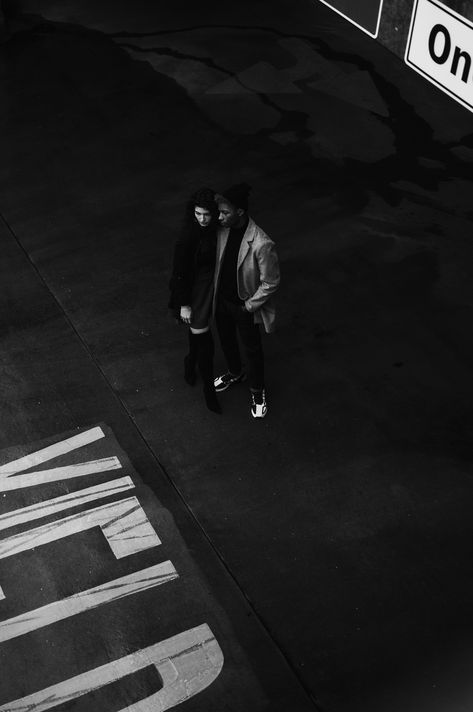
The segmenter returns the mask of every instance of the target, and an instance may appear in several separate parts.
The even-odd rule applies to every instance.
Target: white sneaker
[[[268,409],[266,401],[265,389],[257,392],[251,392],[252,403],[251,408],[251,414],[253,418],[263,418],[266,416]]]
[[[228,371],[223,374],[219,376],[214,379],[214,385],[215,391],[219,393],[225,391],[232,385],[246,380],[246,375],[243,371],[238,375],[234,375]]]

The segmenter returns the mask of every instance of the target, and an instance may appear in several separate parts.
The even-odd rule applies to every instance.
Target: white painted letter
[[[36,609],[6,620],[0,621],[0,642],[12,639],[51,624],[105,604],[163,584],[178,578],[178,574],[170,560],[162,563],[106,583]]]
[[[0,466],[0,491],[7,491],[39,485],[44,483],[80,477],[121,468],[121,463],[116,456],[108,457],[86,462],[37,471],[32,473],[19,474],[26,470],[63,455],[105,437],[101,428],[96,427],[67,439]]]
[[[49,516],[58,512],[73,508],[105,497],[114,495],[134,487],[134,485],[130,477],[124,477],[67,494],[53,499],[42,501],[26,507],[8,512],[0,516],[0,531],[21,524]]]
[[[121,468],[121,464],[117,457],[113,456],[92,461],[38,471],[31,473],[8,475],[0,475],[0,491],[9,491],[38,485],[46,483],[92,475]]]
[[[101,427],[97,427],[71,437],[23,457],[0,466],[0,475],[6,477],[33,467],[84,446],[105,437]]]
[[[223,654],[212,632],[207,624],[203,624],[159,643],[55,685],[23,698],[15,700],[0,707],[0,712],[42,712],[91,692],[151,665],[155,666],[162,680],[163,689],[145,699],[124,708],[119,712],[164,712],[194,696],[207,687],[217,678],[223,666]]]
[[[99,526],[117,559],[130,555],[161,544],[160,540],[150,523],[136,497],[129,498],[97,507],[6,538],[0,541],[0,559],[25,551],[94,527]]]

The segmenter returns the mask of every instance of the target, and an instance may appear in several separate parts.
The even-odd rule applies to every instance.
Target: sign
[[[468,109],[473,110],[473,23],[469,21],[437,0],[417,0],[413,12],[405,57],[406,63]]]
[[[374,38],[378,36],[379,25],[383,4],[383,0],[356,0],[356,3],[352,0],[320,0],[326,5],[367,33]]]

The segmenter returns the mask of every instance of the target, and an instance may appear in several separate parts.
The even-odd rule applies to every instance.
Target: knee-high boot
[[[200,334],[194,334],[193,336],[198,339],[197,362],[203,382],[203,392],[207,407],[214,412],[218,413],[222,413],[216,394],[214,386],[213,358],[214,354],[214,344],[211,332],[208,331]]]
[[[197,362],[198,340],[199,335],[195,333],[194,335],[190,329],[188,331],[189,351],[184,360],[184,379],[189,385],[194,386],[196,381],[196,366]]]

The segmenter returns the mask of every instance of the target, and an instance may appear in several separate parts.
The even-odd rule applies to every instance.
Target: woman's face
[[[209,225],[212,219],[212,216],[209,210],[195,205],[194,212],[195,218],[198,223],[201,227],[205,227]]]

